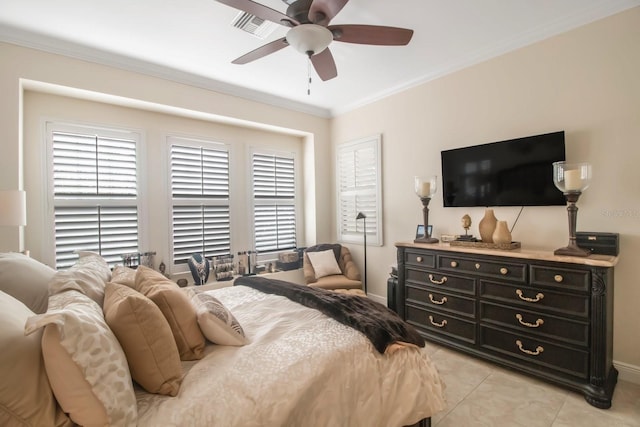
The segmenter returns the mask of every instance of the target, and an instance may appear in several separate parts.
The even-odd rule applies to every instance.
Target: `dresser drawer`
[[[530,265],[530,283],[533,285],[538,285],[555,287],[561,289],[571,289],[588,292],[590,288],[591,276],[589,270],[580,270],[540,265]]]
[[[472,344],[476,344],[476,329],[475,322],[471,321],[467,321],[445,314],[428,309],[407,304],[406,311],[406,321],[410,324],[429,333],[436,333],[451,338],[464,341]]]
[[[550,339],[555,339],[577,345],[587,348],[588,343],[589,325],[587,322],[582,322],[574,321],[564,318],[538,312],[530,311],[507,307],[485,302],[481,302],[480,307],[480,318],[481,322],[490,323],[500,326],[505,326],[516,330],[524,334],[538,335],[538,336]]]
[[[570,375],[584,380],[588,380],[589,356],[588,351],[583,351],[552,343],[546,340],[524,334],[512,333],[488,326],[481,325],[481,347],[504,355],[520,363],[524,361],[538,366]]]
[[[454,313],[474,319],[476,314],[475,303],[474,299],[461,296],[432,289],[421,285],[407,284],[405,289],[407,302],[421,304],[431,308]]]
[[[436,256],[434,253],[416,252],[407,250],[405,253],[405,263],[408,265],[426,267],[435,267],[436,260]]]
[[[526,285],[522,286],[505,284],[481,280],[480,283],[480,298],[505,303],[509,305],[513,304],[531,310],[538,310],[551,312],[562,315],[579,316],[577,317],[587,318],[589,314],[589,297],[563,293],[547,289],[536,289]]]
[[[446,254],[448,255],[439,255],[437,259],[437,268],[444,271],[450,271],[467,272],[472,274],[498,278],[514,282],[524,283],[527,279],[527,264],[508,261],[490,261],[483,259],[470,259]]]
[[[432,270],[423,271],[421,270],[407,269],[406,274],[406,278],[407,282],[411,282],[437,288],[443,291],[455,291],[471,295],[475,295],[476,291],[475,279],[468,277],[446,274]]]

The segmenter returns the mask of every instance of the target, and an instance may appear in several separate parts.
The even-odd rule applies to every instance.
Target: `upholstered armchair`
[[[303,268],[305,281],[308,286],[317,287],[330,290],[343,289],[362,289],[361,275],[359,269],[353,261],[351,254],[348,248],[339,244],[320,244],[306,249],[303,259]],[[330,257],[326,251],[333,251],[333,257]],[[335,263],[331,264],[334,259]]]

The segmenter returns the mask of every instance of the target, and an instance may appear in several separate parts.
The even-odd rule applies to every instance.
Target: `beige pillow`
[[[113,269],[111,275],[111,282],[120,284],[125,285],[135,290],[135,280],[136,270],[131,268],[120,265],[116,265]]]
[[[306,253],[315,272],[315,277],[318,279],[330,275],[343,274],[336,260],[333,250],[325,250],[327,251],[311,252]]]
[[[5,292],[20,301],[36,314],[45,313],[47,308],[49,294],[48,287],[48,283],[54,275],[56,271],[46,265],[39,262],[34,259],[20,253],[0,253],[0,291]]]
[[[196,308],[198,324],[204,335],[208,340],[216,344],[222,345],[239,346],[247,344],[247,340],[243,329],[237,320],[229,310],[215,297],[207,293],[197,293],[191,288],[186,290],[192,302]]]
[[[101,307],[87,296],[77,291],[72,290],[50,296],[47,313],[31,317],[26,321],[25,334],[31,334],[45,327],[42,339],[42,350],[46,372],[56,399],[62,408],[75,423],[84,426],[125,426],[134,425],[137,421],[137,407],[132,382],[125,355],[118,341],[105,322]]]
[[[42,358],[41,341],[42,333],[38,332],[26,337],[24,333],[24,325],[28,318],[35,314],[21,302],[4,292],[0,291],[0,425],[5,426],[69,426],[73,424],[57,404],[49,383]]]
[[[69,290],[76,290],[86,295],[102,306],[104,295],[104,284],[111,279],[111,271],[106,261],[100,256],[90,252],[82,252],[81,256],[75,264],[66,271],[57,271],[49,283],[49,293],[51,295]]]
[[[144,266],[139,266],[136,271],[135,288],[154,302],[159,308],[168,322],[178,348],[181,360],[192,360],[201,359],[204,355],[205,339],[198,325],[196,311],[188,297],[177,284],[169,280],[159,272]]]
[[[113,283],[107,283],[105,289],[104,313],[107,323],[118,339],[126,355],[132,378],[148,392],[173,396],[177,396],[182,378],[182,370],[178,350],[168,323],[158,307],[149,299],[135,290],[124,285]]]

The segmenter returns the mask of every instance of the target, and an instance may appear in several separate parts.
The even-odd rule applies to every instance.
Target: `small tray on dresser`
[[[474,241],[455,240],[449,242],[450,246],[461,246],[473,248],[497,249],[500,250],[511,250],[518,249],[522,246],[520,242],[514,242],[501,244],[491,243],[479,241]]]

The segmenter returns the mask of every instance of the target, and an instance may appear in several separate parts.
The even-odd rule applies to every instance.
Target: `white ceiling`
[[[414,37],[408,46],[398,47],[371,46],[334,42],[330,46],[338,68],[338,78],[323,83],[314,73],[311,94],[307,95],[308,59],[290,47],[246,65],[232,65],[232,60],[268,42],[284,36],[288,29],[280,26],[263,41],[230,25],[238,11],[212,0],[0,0],[0,40],[137,71],[323,116],[335,115],[412,86],[635,6],[640,6],[639,0],[350,0],[331,24],[361,24],[394,26],[414,29]],[[284,12],[287,6],[282,0],[257,0],[262,4]]]

